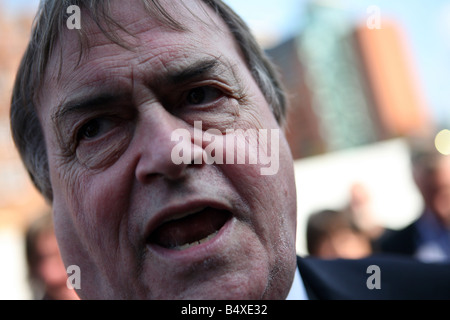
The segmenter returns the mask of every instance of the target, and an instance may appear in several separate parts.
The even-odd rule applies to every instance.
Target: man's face
[[[296,264],[295,253],[296,205],[292,160],[284,135],[279,135],[279,171],[273,175],[261,175],[262,164],[174,164],[170,154],[179,141],[172,141],[171,136],[176,129],[187,129],[193,137],[187,142],[194,151],[193,158],[203,155],[209,142],[195,139],[194,122],[201,121],[203,130],[216,129],[223,133],[214,137],[221,140],[239,130],[279,129],[267,103],[249,71],[236,43],[219,17],[198,1],[185,1],[191,13],[179,2],[172,2],[170,11],[188,30],[180,32],[170,29],[147,15],[139,1],[113,1],[112,14],[134,37],[123,33],[123,38],[134,45],[131,51],[112,43],[82,12],[82,30],[89,35],[90,49],[77,67],[80,50],[75,32],[65,30],[61,47],[63,58],[61,79],[57,80],[60,60],[56,55],[51,58],[44,87],[41,93],[38,111],[45,133],[54,198],[53,205],[58,241],[66,265],[79,265],[81,272],[80,298],[175,299],[284,298],[289,291]],[[257,147],[249,142],[247,147],[254,151]],[[224,147],[224,158],[229,150]]]

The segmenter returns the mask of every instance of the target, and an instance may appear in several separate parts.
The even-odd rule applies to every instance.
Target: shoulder
[[[375,255],[364,259],[352,260],[339,259],[335,260],[325,260],[314,258],[298,258],[298,266],[309,297],[320,299],[450,299],[450,264],[440,264],[422,263],[412,258],[390,255]],[[371,285],[375,280],[380,285],[375,287]]]

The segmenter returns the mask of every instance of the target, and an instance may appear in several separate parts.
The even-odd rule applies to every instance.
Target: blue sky
[[[348,14],[351,19],[365,19],[367,15],[366,9],[371,5],[376,5],[381,9],[381,19],[390,18],[397,20],[403,25],[411,51],[411,57],[416,66],[415,71],[419,78],[419,84],[422,89],[424,97],[439,122],[446,122],[446,126],[450,128],[450,0],[436,0],[430,1],[414,0],[321,0],[325,2],[342,6]],[[301,30],[302,24],[301,18],[308,0],[224,0],[255,29],[270,30],[283,39],[292,35]],[[12,12],[24,10],[34,11],[38,5],[38,0],[0,0],[0,4]]]

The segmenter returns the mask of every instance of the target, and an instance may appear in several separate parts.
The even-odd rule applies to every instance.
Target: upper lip
[[[215,200],[202,199],[200,200],[193,200],[181,201],[171,205],[166,206],[155,214],[148,222],[145,228],[145,234],[144,240],[147,242],[152,233],[160,226],[170,221],[180,219],[189,215],[199,212],[204,209],[208,207],[220,210],[226,210],[231,212],[231,208],[226,204]]]

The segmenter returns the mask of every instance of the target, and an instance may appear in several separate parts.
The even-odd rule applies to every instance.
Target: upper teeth
[[[211,239],[216,235],[217,235],[218,231],[215,231],[215,232],[200,240],[192,242],[193,243],[187,243],[183,245],[179,246],[175,246],[171,249],[179,250],[181,251],[200,244],[205,242]]]

